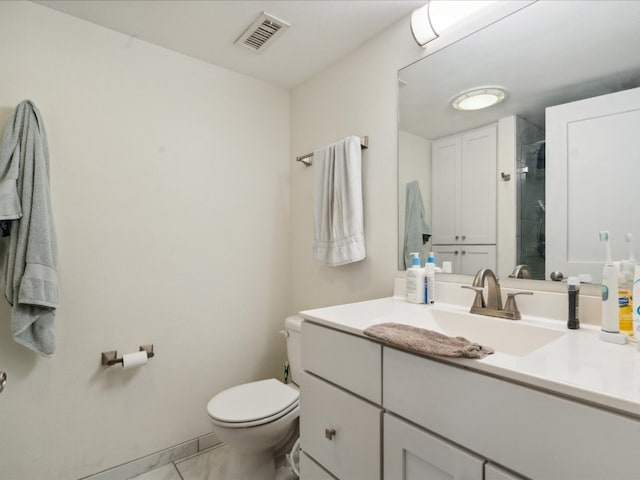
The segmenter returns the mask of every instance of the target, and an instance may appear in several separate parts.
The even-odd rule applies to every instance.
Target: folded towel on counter
[[[314,217],[314,238],[312,250],[314,261],[331,266],[338,266],[359,261],[365,258],[361,161],[361,147],[359,137],[353,136],[314,152],[314,186],[315,190]]]
[[[462,337],[452,337],[433,331],[407,325],[395,323],[382,323],[364,329],[364,334],[377,339],[390,346],[414,353],[451,357],[459,357],[480,359],[495,352],[492,348],[472,342]]]

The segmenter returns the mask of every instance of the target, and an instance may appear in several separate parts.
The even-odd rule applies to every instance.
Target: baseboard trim
[[[151,454],[88,476],[82,478],[79,480],[127,480],[131,478],[167,464],[183,459],[210,448],[221,443],[214,433],[210,433]]]

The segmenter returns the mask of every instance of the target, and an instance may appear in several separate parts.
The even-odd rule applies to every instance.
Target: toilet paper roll
[[[133,353],[125,354],[122,356],[123,362],[123,369],[128,369],[137,367],[146,364],[148,360],[147,351],[141,351]]]

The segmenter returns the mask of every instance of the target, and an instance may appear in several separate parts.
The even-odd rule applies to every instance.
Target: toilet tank
[[[285,322],[287,349],[287,354],[289,365],[290,377],[290,381],[298,386],[301,375],[301,326],[303,319],[299,316],[295,315],[290,317],[286,318]]]

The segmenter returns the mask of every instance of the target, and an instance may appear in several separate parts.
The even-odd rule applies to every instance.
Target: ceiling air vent
[[[260,53],[266,49],[271,44],[290,27],[290,24],[271,15],[263,11],[262,13],[242,34],[234,43],[245,47],[256,53]]]

